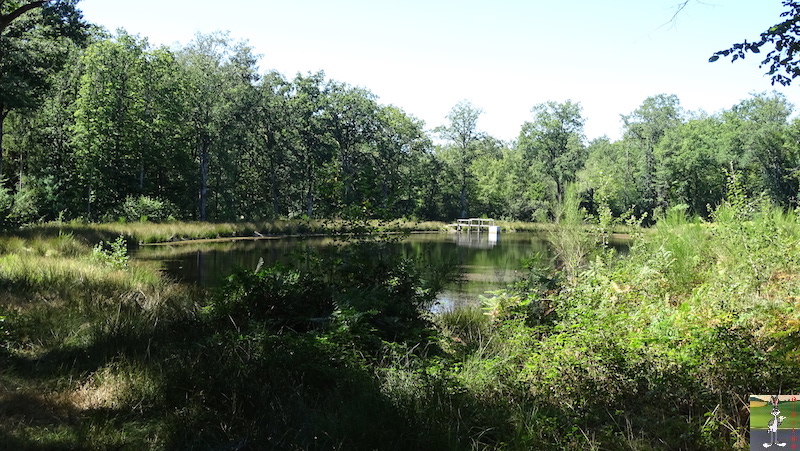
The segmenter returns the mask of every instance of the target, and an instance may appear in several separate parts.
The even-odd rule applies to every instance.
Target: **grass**
[[[165,281],[150,263],[96,258],[95,243],[124,234],[132,243],[180,233],[172,225],[128,224],[84,226],[47,225],[0,238],[0,356],[0,441],[14,449],[564,449],[746,449],[748,394],[800,390],[798,343],[800,332],[800,217],[766,205],[745,209],[733,201],[718,208],[713,222],[692,221],[673,210],[649,232],[638,236],[628,255],[621,257],[608,250],[590,253],[564,275],[533,268],[527,279],[485,301],[483,307],[444,311],[431,319],[417,314],[430,298],[432,284],[422,266],[392,261],[375,247],[345,247],[359,257],[319,258],[309,270],[274,268],[260,275],[244,274],[221,294],[197,291]],[[201,225],[185,233],[195,237],[252,231],[283,233],[294,230],[287,224]],[[571,227],[562,246],[586,233],[582,227]],[[344,225],[329,223],[324,230],[344,231]],[[324,225],[305,224],[304,234]],[[397,308],[407,302],[416,308]]]
[[[441,231],[445,229],[445,223],[396,220],[392,221],[301,220],[276,220],[261,222],[215,223],[211,222],[170,222],[162,223],[140,222],[125,222],[97,224],[73,222],[55,222],[33,225],[19,231],[15,231],[13,235],[31,239],[39,236],[52,237],[66,234],[75,236],[85,243],[96,243],[100,241],[110,241],[121,235],[126,237],[133,243],[144,244],[175,241],[270,236],[326,235],[347,234],[380,234],[419,231]]]

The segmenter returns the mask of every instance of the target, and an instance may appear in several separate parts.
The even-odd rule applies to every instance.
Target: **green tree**
[[[431,151],[432,144],[430,138],[424,133],[424,123],[420,120],[408,115],[402,110],[393,106],[382,106],[377,115],[379,126],[375,148],[372,154],[372,165],[375,177],[364,177],[374,181],[372,201],[377,207],[375,215],[384,218],[394,218],[415,214],[417,210],[417,191],[424,182],[421,173],[422,162]]]
[[[328,94],[330,105],[330,128],[331,136],[335,142],[335,148],[337,155],[336,176],[331,178],[337,181],[331,192],[336,193],[337,199],[331,199],[330,202],[341,203],[345,209],[353,205],[366,200],[369,196],[368,190],[375,178],[364,178],[373,169],[375,144],[381,127],[378,116],[379,110],[375,95],[363,88],[352,87],[344,83],[330,82]]]
[[[289,97],[292,85],[280,74],[271,70],[261,78],[256,88],[256,101],[246,118],[254,143],[241,156],[242,174],[238,181],[240,196],[243,200],[242,214],[251,217],[277,217],[286,212],[286,197],[289,195],[292,183],[291,170],[292,165],[290,147],[292,134],[289,130],[291,118],[291,112],[289,108]],[[269,214],[265,208],[266,204],[270,206]]]
[[[681,124],[683,120],[683,112],[677,95],[660,94],[646,98],[642,105],[628,115],[622,116],[625,127],[625,139],[635,144],[639,149],[640,160],[638,166],[637,186],[641,198],[638,205],[639,209],[638,213],[652,213],[656,207],[664,207],[666,186],[657,180],[657,163],[655,155],[655,149],[661,139],[668,130]]]
[[[690,214],[708,217],[721,202],[725,193],[727,173],[732,157],[725,143],[724,126],[720,118],[712,116],[693,119],[667,131],[655,150],[656,158],[660,161],[658,178],[663,181],[666,187],[666,199],[671,206],[682,204],[688,205]]]
[[[798,159],[797,146],[790,143],[788,119],[794,109],[782,94],[775,93],[771,94],[761,93],[742,101],[724,114],[724,119],[731,132],[729,144],[733,155],[737,156],[736,167],[745,171],[745,182],[749,192],[756,193],[766,191],[775,202],[781,205],[788,206],[797,196],[797,175]]]
[[[198,218],[204,222],[208,217],[210,171],[215,171],[217,181],[222,181],[227,168],[218,166],[235,160],[236,156],[227,159],[223,151],[238,121],[254,102],[254,84],[258,78],[255,69],[256,58],[252,53],[252,49],[244,42],[232,43],[226,34],[217,33],[209,35],[198,35],[193,42],[178,52],[177,58],[183,69],[186,86],[186,99],[188,103],[188,119],[191,125],[198,178],[197,188],[198,192]],[[219,164],[212,168],[212,162]]]
[[[78,199],[83,197],[75,190],[77,173],[72,145],[75,119],[75,105],[78,94],[81,71],[79,62],[82,50],[74,47],[70,52],[68,61],[62,70],[51,75],[50,87],[37,107],[12,112],[7,118],[8,173],[20,174],[16,184],[24,177],[41,196],[40,214],[44,217],[52,220],[62,213],[77,211]]]
[[[4,159],[3,148],[4,122],[12,110],[31,108],[39,104],[53,79],[51,75],[62,67],[74,43],[82,43],[86,36],[86,27],[76,6],[77,0],[25,1],[9,1],[0,1],[0,176],[2,176]]]
[[[327,83],[323,71],[305,76],[298,74],[293,81],[289,106],[292,116],[292,129],[294,136],[292,150],[292,158],[296,165],[294,170],[302,187],[302,196],[305,201],[295,204],[301,206],[295,211],[304,211],[308,217],[313,217],[315,205],[315,196],[318,192],[321,184],[325,180],[320,180],[324,166],[330,163],[334,155],[337,144],[330,132],[331,122]]]
[[[636,170],[640,159],[639,148],[626,140],[619,140],[612,143],[606,136],[592,141],[587,148],[587,158],[584,168],[578,174],[581,189],[586,192],[592,193],[593,200],[596,205],[606,205],[614,215],[619,216],[624,214],[639,201],[640,197],[636,182]]]
[[[89,46],[82,56],[81,63],[83,67],[75,114],[74,141],[80,184],[86,196],[86,214],[91,218],[97,211],[110,212],[134,191],[138,177],[138,168],[144,159],[142,138],[151,125],[145,119],[144,91],[146,84],[144,78],[146,70],[144,55],[147,49],[147,42],[122,33],[114,40],[101,40]]]
[[[578,170],[583,167],[586,157],[583,130],[585,121],[581,115],[581,106],[577,103],[568,100],[563,103],[551,101],[533,106],[534,120],[525,122],[522,126],[518,141],[518,146],[539,172],[544,175],[554,188],[553,200],[559,204],[563,201],[566,185],[574,181]]]
[[[455,174],[456,183],[459,191],[460,217],[467,217],[468,203],[468,192],[473,175],[471,171],[472,163],[478,154],[478,142],[486,136],[477,130],[477,122],[483,111],[475,107],[469,102],[465,100],[456,104],[450,111],[446,117],[449,122],[447,125],[437,127],[434,131],[443,139],[449,142],[450,146],[444,149],[442,154],[444,159],[450,164]]]
[[[499,149],[499,154],[487,153],[475,160],[474,167],[476,177],[477,193],[476,197],[482,211],[491,217],[504,218],[512,220],[546,220],[550,198],[549,184],[544,181],[545,178],[518,147],[509,148],[504,146]]]

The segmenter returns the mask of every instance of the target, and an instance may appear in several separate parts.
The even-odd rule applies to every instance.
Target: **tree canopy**
[[[794,107],[778,94],[759,93],[716,115],[684,111],[676,95],[660,94],[646,98],[638,108],[623,116],[624,134],[617,142],[602,138],[586,144],[581,106],[576,102],[545,102],[532,107],[532,119],[521,125],[517,140],[505,143],[480,130],[481,108],[466,100],[456,103],[438,126],[431,127],[394,105],[385,105],[368,89],[333,80],[320,71],[287,77],[275,71],[260,72],[251,47],[222,33],[199,35],[185,47],[152,47],[146,38],[120,31],[114,34],[94,28],[85,40],[75,1],[29,2],[0,0],[1,13],[8,24],[0,37],[0,138],[0,176],[0,226],[60,218],[97,221],[177,218],[222,221],[286,218],[409,218],[447,220],[469,215],[522,220],[548,220],[554,218],[573,183],[588,213],[606,212],[616,216],[659,216],[675,205],[685,205],[689,213],[707,217],[724,195],[724,182],[730,170],[741,173],[745,192],[763,194],[784,207],[797,206],[800,125],[790,117]],[[66,30],[78,31],[73,40]]]

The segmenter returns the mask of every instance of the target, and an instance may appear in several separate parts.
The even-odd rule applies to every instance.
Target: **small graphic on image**
[[[797,440],[797,413],[798,395],[750,395],[750,450],[772,448],[797,450],[800,444]]]

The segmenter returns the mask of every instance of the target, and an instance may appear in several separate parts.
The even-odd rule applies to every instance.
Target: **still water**
[[[439,296],[440,308],[478,303],[478,296],[488,291],[499,289],[521,277],[524,262],[534,258],[548,262],[551,255],[543,236],[532,233],[505,233],[496,240],[490,240],[488,234],[484,233],[435,233],[413,234],[390,245],[392,252],[396,252],[405,257],[437,264],[454,263],[463,271],[460,280],[449,285]],[[178,281],[209,287],[217,286],[229,275],[240,269],[255,269],[262,258],[266,265],[296,258],[306,249],[319,249],[343,243],[327,238],[289,238],[193,243],[180,243],[142,247],[134,254],[134,258],[160,261],[166,273]]]

